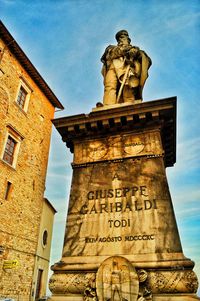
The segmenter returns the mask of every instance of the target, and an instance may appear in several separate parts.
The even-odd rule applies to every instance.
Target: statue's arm
[[[110,55],[109,53],[111,60],[116,59],[120,57],[124,57],[129,48],[131,47],[127,46],[129,47],[123,47],[115,46],[112,50],[111,48]]]
[[[145,51],[141,50],[140,51],[140,56],[142,59],[142,55],[146,57],[149,63],[149,67],[152,65],[152,61],[150,57],[149,57]]]
[[[101,60],[105,65],[107,61],[111,61],[118,58],[126,56],[127,52],[133,47],[131,46],[123,46],[125,47],[109,45],[105,50],[105,51],[101,59]]]
[[[134,61],[135,59],[140,61],[141,59],[142,61],[142,57],[145,56],[149,62],[149,66],[151,66],[152,62],[150,57],[148,56],[146,52],[142,50],[138,47],[137,46],[133,46],[130,50],[129,49],[125,55],[126,59],[127,57],[127,61]]]

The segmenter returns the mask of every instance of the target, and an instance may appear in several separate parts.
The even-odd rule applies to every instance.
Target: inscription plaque
[[[149,159],[141,158],[139,164],[135,164],[132,159],[128,159],[124,162],[106,164],[102,163],[85,167],[81,167],[74,170],[68,216],[64,250],[63,256],[99,255],[131,254],[156,253],[162,251],[163,253],[171,251],[180,252],[181,248],[179,241],[171,239],[175,226],[172,213],[172,208],[169,202],[169,194],[164,172],[161,173],[162,159],[158,157],[156,163]],[[159,221],[162,216],[163,223],[159,222],[159,228],[155,221]],[[167,215],[167,220],[163,217]],[[151,175],[154,174],[153,180]]]

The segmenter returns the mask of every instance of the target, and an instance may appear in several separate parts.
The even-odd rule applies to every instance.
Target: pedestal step
[[[191,301],[200,300],[200,298],[193,294],[180,294],[176,296],[171,294],[164,294],[160,295],[154,295],[152,301]],[[77,294],[77,295],[59,296],[55,296],[51,297],[49,301],[84,301],[84,300],[83,296]]]

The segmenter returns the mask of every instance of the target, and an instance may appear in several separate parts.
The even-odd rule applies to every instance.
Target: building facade
[[[43,205],[41,217],[40,226],[39,236],[37,249],[36,256],[34,272],[32,287],[32,297],[36,300],[38,300],[41,296],[45,296],[46,294],[47,281],[48,277],[49,267],[49,262],[51,247],[52,232],[54,217],[54,213],[55,215],[56,211],[49,201],[45,198],[43,200]]]
[[[55,211],[48,201],[44,199],[45,183],[52,126],[51,120],[54,116],[55,108],[63,109],[62,105],[20,47],[11,35],[2,22],[0,22],[0,222],[0,297],[11,297],[19,301],[35,300],[45,293],[45,284],[49,262],[51,237],[53,218]],[[45,216],[48,221],[45,225]]]

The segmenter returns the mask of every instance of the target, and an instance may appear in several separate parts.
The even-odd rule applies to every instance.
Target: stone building
[[[9,297],[19,301],[36,300],[45,294],[48,272],[53,221],[55,210],[48,200],[44,198],[45,183],[52,126],[51,120],[54,116],[55,108],[63,109],[62,105],[12,36],[2,22],[0,22],[0,297]]]

